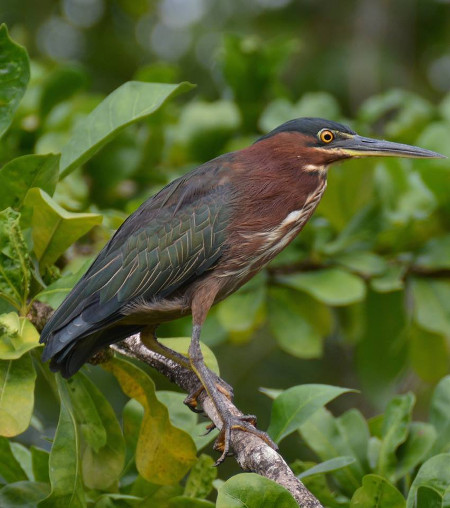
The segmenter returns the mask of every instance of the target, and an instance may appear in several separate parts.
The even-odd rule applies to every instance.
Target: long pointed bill
[[[363,137],[358,135],[354,135],[345,139],[340,140],[335,143],[335,147],[341,152],[353,157],[383,156],[417,158],[446,158],[444,155],[414,146],[381,140]]]

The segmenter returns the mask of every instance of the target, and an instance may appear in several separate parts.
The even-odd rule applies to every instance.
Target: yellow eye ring
[[[319,135],[320,140],[325,143],[330,143],[335,137],[334,133],[332,131],[328,130],[325,129],[320,132]]]

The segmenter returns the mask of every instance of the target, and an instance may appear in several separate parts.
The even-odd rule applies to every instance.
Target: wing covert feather
[[[230,218],[230,189],[227,183],[217,184],[217,175],[222,166],[216,166],[212,168],[201,167],[186,177],[173,182],[141,206],[133,215],[129,217],[102,251],[86,273],[54,314],[43,331],[44,342],[48,335],[79,321],[76,317],[81,317],[86,326],[80,326],[75,335],[80,338],[105,327],[121,318],[124,307],[140,299],[147,300],[166,297],[190,279],[203,273],[214,265],[226,247],[226,231]]]

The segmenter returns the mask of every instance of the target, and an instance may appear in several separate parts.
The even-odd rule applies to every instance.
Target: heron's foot
[[[205,389],[203,385],[199,381],[199,385],[185,398],[184,403],[194,412],[199,413],[203,412],[198,401],[199,396]],[[233,388],[227,383],[219,377],[215,375],[216,379],[215,382],[215,386],[220,393],[221,393],[231,401],[233,400]]]
[[[272,440],[267,433],[257,429],[256,426],[257,421],[255,416],[251,415],[236,416],[228,412],[221,415],[223,426],[214,444],[214,449],[223,453],[216,462],[215,466],[219,465],[224,461],[227,456],[232,455],[230,448],[232,430],[239,430],[250,433],[258,437],[275,450],[279,450],[277,446]]]

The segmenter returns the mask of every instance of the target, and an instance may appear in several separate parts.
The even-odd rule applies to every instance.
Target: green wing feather
[[[47,343],[43,358],[47,360],[75,340],[91,335],[121,319],[126,306],[138,301],[165,298],[193,277],[200,275],[213,266],[226,248],[226,230],[230,217],[230,188],[219,175],[226,167],[226,162],[219,158],[199,168],[186,176],[173,182],[147,201],[132,215],[128,218],[101,252],[90,268],[57,310],[42,332],[41,341]]]

